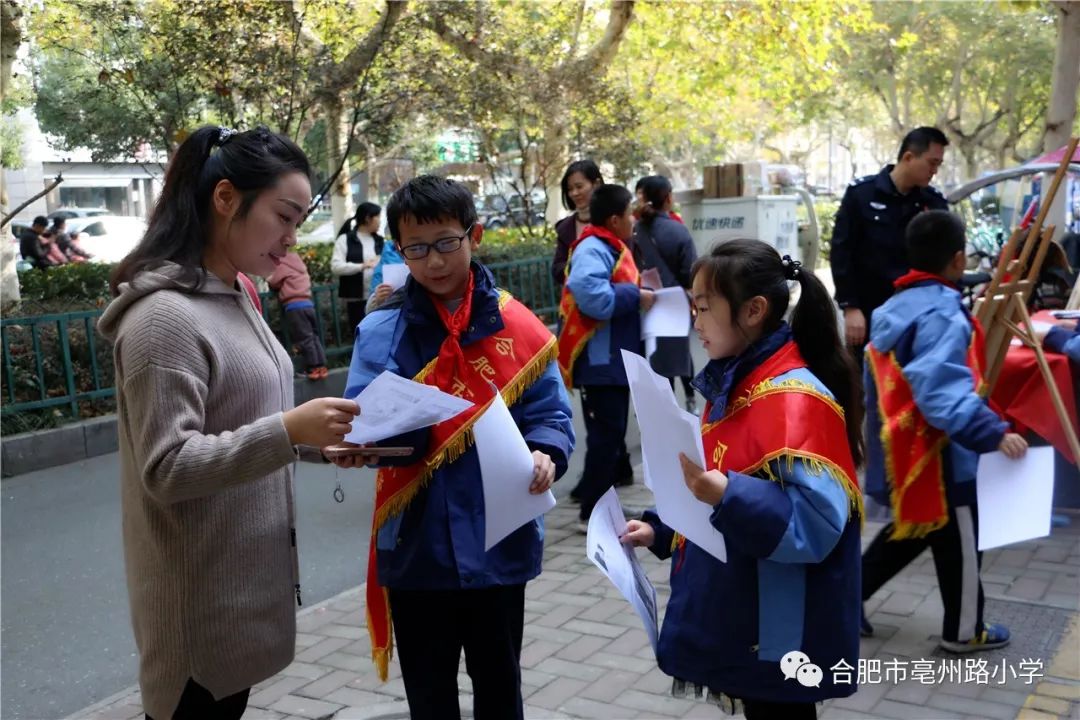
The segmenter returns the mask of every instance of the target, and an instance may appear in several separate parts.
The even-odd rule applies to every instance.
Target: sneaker
[[[687,412],[694,415],[698,415],[697,405],[695,397],[691,396],[686,399],[685,405]]]
[[[940,647],[945,650],[954,653],[968,653],[989,650],[1006,646],[1010,641],[1010,632],[1004,625],[993,623],[984,623],[984,630],[977,637],[965,642],[941,640]]]
[[[861,611],[860,630],[860,636],[866,638],[873,637],[874,629],[868,620],[864,610]]]
[[[586,519],[578,519],[574,527],[578,533],[583,535],[587,535],[588,531],[588,527],[589,521]]]
[[[321,366],[309,370],[307,374],[307,378],[312,381],[322,380],[328,377],[328,368]]]

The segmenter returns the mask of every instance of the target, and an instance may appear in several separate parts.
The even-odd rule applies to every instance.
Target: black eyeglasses
[[[470,236],[473,225],[470,225],[463,235],[442,238],[430,244],[424,243],[413,244],[402,248],[401,251],[404,256],[409,259],[418,260],[427,257],[433,247],[439,254],[450,254],[460,249],[465,239]]]

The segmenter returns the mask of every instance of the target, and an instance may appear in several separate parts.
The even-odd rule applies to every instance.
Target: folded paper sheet
[[[496,394],[495,398],[474,425],[473,429],[479,460],[484,496],[485,518],[485,550],[489,550],[514,531],[550,510],[557,503],[550,489],[535,496],[528,491],[534,475],[534,459],[500,394]]]
[[[641,444],[646,485],[653,491],[659,516],[663,522],[718,559],[726,563],[726,548],[723,536],[710,522],[713,507],[694,497],[685,483],[679,458],[680,452],[701,466],[705,466],[699,419],[678,407],[675,397],[667,380],[653,372],[643,357],[623,350],[622,354],[631,393],[631,397],[641,433]]]

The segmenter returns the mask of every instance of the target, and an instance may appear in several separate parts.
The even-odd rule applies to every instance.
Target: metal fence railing
[[[104,310],[94,309],[73,312],[0,319],[0,348],[4,368],[0,380],[0,413],[6,419],[19,414],[44,411],[59,412],[71,418],[79,418],[84,403],[111,398],[115,395],[112,346],[97,333],[96,322]],[[548,258],[542,257],[489,264],[501,288],[505,287],[546,322],[554,322],[559,295],[550,275]],[[352,328],[348,326],[344,304],[339,301],[337,284],[312,287],[319,333],[328,358],[349,358],[352,348]],[[287,350],[292,347],[284,312],[274,292],[261,293],[264,317]]]

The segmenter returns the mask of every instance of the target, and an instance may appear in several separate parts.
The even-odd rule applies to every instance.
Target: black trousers
[[[325,352],[318,335],[318,327],[314,309],[305,307],[286,311],[291,342],[298,348],[307,370],[325,366],[326,362]]]
[[[355,337],[357,327],[366,315],[366,300],[360,299],[347,299],[345,303],[350,331],[350,337]]]
[[[172,720],[239,720],[243,715],[247,706],[250,689],[244,690],[216,701],[210,692],[190,678],[186,685],[178,705],[172,716]],[[147,720],[153,720],[150,715],[146,715]]]
[[[977,505],[949,507],[949,518],[945,526],[921,538],[900,540],[889,540],[893,527],[891,523],[881,530],[862,556],[862,599],[867,600],[889,580],[929,547],[932,553],[944,610],[942,638],[949,641],[968,641],[983,631],[984,599],[980,576],[982,554],[977,551],[978,523]]]
[[[783,703],[743,699],[745,720],[815,720],[817,716],[815,703]]]
[[[524,720],[520,663],[523,631],[525,584],[469,590],[437,591],[390,590],[391,613],[396,645],[412,720],[460,720],[457,679],[460,656],[464,648],[467,672],[473,683],[475,720]]]
[[[579,485],[580,509],[580,518],[585,521],[590,517],[594,506],[619,477],[620,465],[626,452],[625,445],[630,397],[628,386],[606,385],[590,385],[582,388],[582,402],[586,432],[586,454],[582,478]]]

